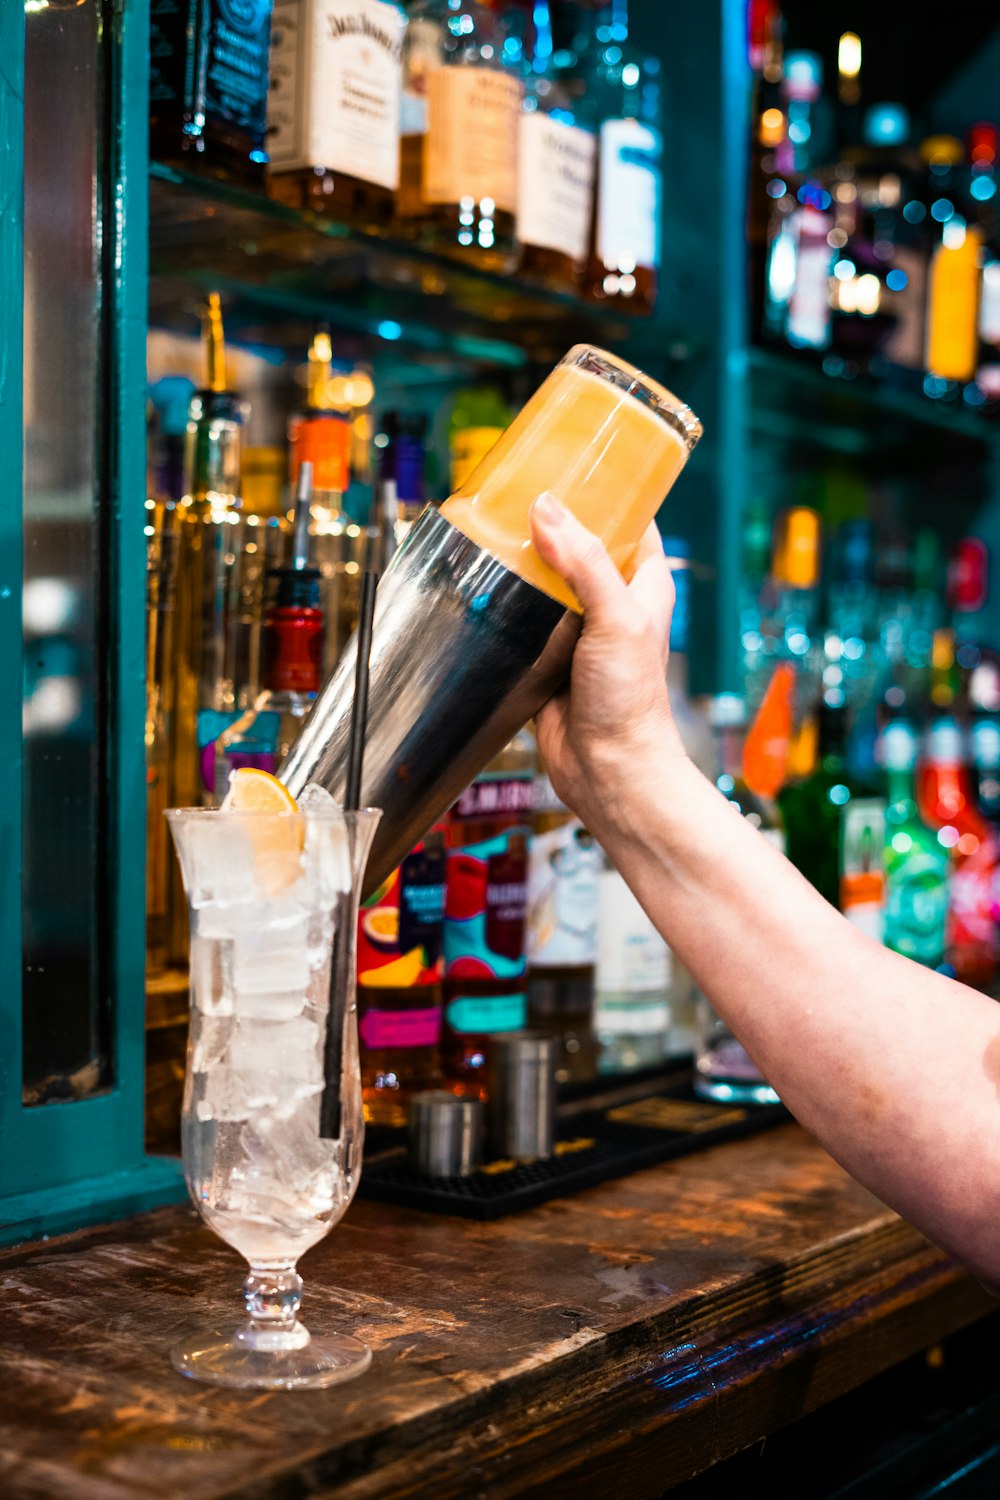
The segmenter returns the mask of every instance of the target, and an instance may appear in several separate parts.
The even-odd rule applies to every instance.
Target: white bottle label
[[[670,1018],[667,997],[671,979],[671,956],[669,948],[617,870],[605,868],[599,876],[599,916],[596,979],[598,1024],[622,1032],[643,1032],[665,1029]],[[606,1011],[606,1022],[600,1018]]]
[[[660,138],[657,131],[634,120],[619,119],[605,122],[600,131],[600,162],[597,237],[597,254],[604,264],[629,274],[636,266],[654,270],[659,264],[659,228],[661,188],[660,155]]]
[[[788,341],[796,347],[825,348],[830,340],[831,314],[829,300],[829,281],[834,255],[826,240],[827,221],[818,211],[805,207],[795,211],[794,219],[797,229],[797,251],[794,286],[790,297],[787,327]]]
[[[528,881],[528,962],[537,967],[580,967],[594,964],[597,958],[598,878],[603,859],[601,851],[577,819],[573,818],[559,827],[532,837],[530,845]]]
[[[402,44],[405,23],[398,7],[383,0],[276,0],[272,29],[271,78],[269,101],[269,145],[272,167],[281,170],[321,166],[395,191],[399,182],[399,136]]]
[[[523,244],[557,251],[581,262],[586,254],[590,235],[596,143],[591,132],[555,119],[537,109],[521,115],[518,154],[518,240]]]
[[[457,204],[465,197],[478,204],[491,199],[497,210],[512,213],[516,210],[517,130],[523,92],[520,79],[496,67],[450,65],[435,68],[427,74],[427,142],[425,150],[423,192],[427,204]]]

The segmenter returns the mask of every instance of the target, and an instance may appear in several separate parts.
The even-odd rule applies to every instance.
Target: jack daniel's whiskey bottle
[[[379,227],[392,218],[399,181],[399,127],[403,37],[407,20],[400,6],[387,0],[276,0],[272,33],[269,111],[270,191],[282,201],[338,218]]]
[[[150,42],[150,95],[151,155],[159,160],[257,184],[263,181],[268,83],[268,56],[272,0],[152,0]]]

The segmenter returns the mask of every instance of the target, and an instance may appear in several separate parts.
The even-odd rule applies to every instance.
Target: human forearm
[[[951,1248],[986,1279],[1000,1283],[1000,1253],[995,1230],[1000,1204],[1000,1011],[991,1000],[903,959],[864,936],[824,901],[785,859],[746,823],[690,762],[639,743],[634,754],[603,768],[604,781],[588,788],[584,816],[693,977],[795,1113],[852,1173],[941,1244]]]

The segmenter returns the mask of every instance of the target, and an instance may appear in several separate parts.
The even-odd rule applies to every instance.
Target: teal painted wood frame
[[[101,4],[101,41],[111,124],[100,157],[105,207],[102,368],[98,371],[105,417],[104,512],[107,631],[108,786],[103,791],[106,900],[110,923],[109,983],[113,1022],[113,1085],[108,1092],[92,1099],[26,1108],[21,1106],[21,823],[17,796],[6,799],[0,872],[0,1242],[116,1217],[184,1194],[177,1163],[145,1158],[143,1144],[144,1089],[145,773],[144,757],[145,467],[145,367],[147,232],[148,0],[95,0]],[[0,752],[8,788],[20,785],[22,488],[22,280],[24,10],[20,4],[1,4],[0,14],[0,288],[0,443],[4,457],[0,517]]]

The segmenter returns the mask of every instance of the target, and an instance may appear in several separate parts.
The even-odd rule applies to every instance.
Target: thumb
[[[576,595],[588,616],[606,616],[619,610],[627,601],[626,585],[599,538],[582,525],[550,492],[543,492],[531,506],[530,517],[533,542],[541,558],[560,575]]]

